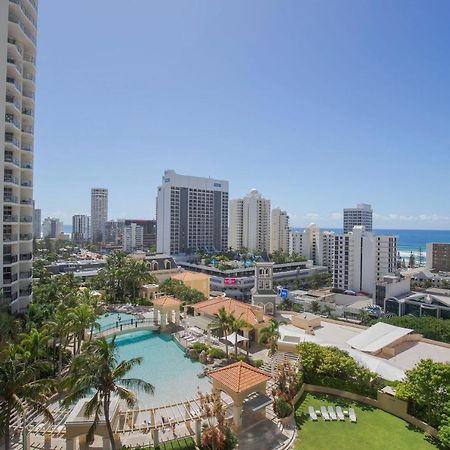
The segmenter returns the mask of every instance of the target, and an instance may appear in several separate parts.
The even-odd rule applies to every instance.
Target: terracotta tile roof
[[[220,297],[207,300],[192,305],[193,309],[198,312],[202,312],[213,317],[222,308],[224,308],[227,314],[233,314],[236,319],[241,319],[252,325],[258,324],[260,322],[255,311],[255,306],[247,304],[237,300],[225,297]],[[264,321],[268,321],[270,319],[266,316],[262,316]]]
[[[182,302],[176,298],[172,296],[162,296],[153,300],[153,304],[159,306],[179,306],[183,303]]]
[[[186,271],[172,275],[171,277],[172,279],[176,279],[182,281],[201,280],[210,279],[209,275],[201,273]]]
[[[242,361],[241,361],[222,368],[212,371],[208,373],[210,377],[220,382],[232,390],[233,392],[238,393],[246,391],[270,379],[270,377],[260,370]]]

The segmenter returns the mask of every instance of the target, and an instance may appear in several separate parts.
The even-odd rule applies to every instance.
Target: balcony
[[[36,64],[36,60],[35,59],[32,55],[26,54],[25,54],[23,58],[24,62],[30,63],[30,64],[34,65]]]
[[[32,277],[32,271],[22,271],[24,272],[20,272],[20,279],[27,279]]]
[[[14,96],[10,95],[6,95],[6,102],[15,106],[15,108],[19,111],[21,111],[21,106],[20,102],[16,100]]]
[[[27,133],[33,135],[34,133],[33,127],[29,126],[23,126],[21,129],[22,132]]]
[[[24,114],[31,117],[34,117],[34,111],[32,109],[28,108],[22,108],[22,114]]]
[[[16,90],[20,93],[22,92],[22,88],[21,84],[12,77],[8,77],[7,75],[6,80],[6,82],[14,86]]]
[[[3,284],[10,284],[18,280],[18,276],[16,272],[15,274],[4,274],[3,277]]]
[[[9,223],[17,223],[18,221],[18,216],[16,215],[10,215],[8,214],[3,216],[3,221]]]
[[[24,254],[20,254],[20,261],[31,261],[32,257],[32,253],[22,253]]]
[[[20,8],[22,12],[33,25],[36,29],[36,22],[34,18],[28,11],[25,6],[23,1],[21,0],[10,0],[11,2],[15,4]]]
[[[26,90],[23,90],[23,96],[26,96],[24,97],[30,98],[34,100],[35,99],[35,95],[34,92]]]
[[[35,82],[35,76],[31,73],[24,73],[23,75],[23,79],[30,81]]]
[[[19,44],[16,39],[10,36],[8,36],[7,40],[8,44],[9,44],[13,45],[19,54],[22,55],[23,53],[23,49]]]
[[[12,144],[19,148],[20,148],[20,141],[11,133],[5,133],[5,143],[10,144]]]
[[[24,169],[32,169],[33,167],[34,166],[30,163],[22,163],[21,168]]]
[[[16,255],[4,255],[3,258],[3,264],[13,264],[17,262],[18,260],[18,256]]]
[[[28,287],[24,289],[20,289],[20,291],[19,291],[21,296],[27,296],[31,295],[32,291],[31,285],[30,287]]]
[[[33,201],[32,199],[21,199],[20,204],[23,205],[32,205]]]
[[[18,297],[18,293],[16,292],[12,292],[14,293],[7,292],[9,293],[5,293],[4,296],[5,301],[10,302],[8,303],[15,301]]]
[[[31,180],[24,180],[21,182],[21,186],[24,187],[32,187],[32,185],[33,185]]]
[[[7,234],[3,234],[3,242],[14,242],[18,240],[18,234],[15,234],[9,233]]]
[[[21,232],[20,236],[20,240],[23,241],[28,241],[32,240],[33,237],[31,233],[24,233],[22,234]]]
[[[25,151],[33,152],[33,146],[34,145],[30,144],[23,143],[21,147],[20,148]]]
[[[33,217],[31,216],[24,216],[20,218],[20,222],[23,223],[32,223],[33,219]]]
[[[20,167],[20,163],[19,159],[10,154],[5,154],[4,161],[7,163],[11,163],[18,167]]]
[[[9,113],[6,113],[5,116],[5,122],[14,125],[17,129],[21,130],[20,121],[16,119],[14,115]]]
[[[4,177],[4,182],[7,183],[11,183],[17,185],[19,184],[19,180],[18,178],[14,176],[9,174],[5,174]]]
[[[13,57],[9,56],[7,56],[7,63],[13,65],[20,76],[22,76],[22,68],[16,61]]]
[[[8,194],[4,194],[4,202],[9,203],[13,203],[18,204],[19,202],[19,200],[17,196],[10,195]]]

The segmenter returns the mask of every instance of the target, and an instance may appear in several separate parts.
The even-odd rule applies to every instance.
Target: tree
[[[20,322],[7,312],[0,312],[0,348],[6,343],[13,340],[18,333],[20,329]]]
[[[46,326],[48,331],[52,336],[55,343],[58,343],[58,376],[60,379],[62,375],[63,363],[63,353],[68,344],[71,330],[70,325],[68,321],[68,317],[67,310],[60,307],[55,314],[52,320],[48,321]]]
[[[368,323],[370,319],[370,316],[367,310],[363,309],[361,309],[358,315],[358,318],[363,325],[364,323],[364,325]]]
[[[278,339],[280,338],[279,327],[283,322],[280,322],[275,319],[271,319],[268,325],[260,330],[259,341],[260,343],[264,343],[268,344],[269,348],[269,354],[272,355],[276,352]]]
[[[229,359],[228,342],[226,338],[230,329],[230,317],[223,306],[214,316],[215,316],[214,320],[210,323],[209,327],[213,330],[220,330],[222,335],[225,339],[226,358]]]
[[[97,319],[97,315],[94,309],[88,304],[82,303],[69,311],[68,317],[70,322],[72,325],[72,330],[74,334],[74,354],[80,353],[81,347],[81,343],[84,337],[85,330],[88,329],[92,330],[95,324]]]
[[[46,406],[47,401],[47,397],[50,393],[52,384],[50,380],[44,379],[37,379],[42,368],[41,365],[15,357],[9,357],[14,355],[14,350],[10,349],[8,357],[3,357],[0,361],[0,422],[2,433],[4,437],[4,446],[5,450],[9,450],[11,442],[10,435],[10,424],[13,414],[21,415],[25,426],[27,414],[42,414],[48,420],[52,421],[53,417]]]
[[[110,342],[102,337],[87,344],[84,348],[83,352],[74,359],[71,372],[64,384],[68,391],[64,404],[69,405],[89,395],[94,390],[94,395],[87,403],[85,409],[86,418],[94,416],[92,425],[89,430],[87,440],[90,445],[93,441],[95,430],[101,416],[104,415],[112,450],[116,450],[113,432],[110,419],[110,408],[111,396],[115,395],[126,402],[128,408],[133,408],[137,401],[136,395],[131,389],[153,394],[154,388],[151,384],[140,379],[125,377],[132,368],[141,363],[142,358],[135,358],[118,362],[116,355],[116,345],[114,337]]]
[[[314,300],[315,301],[312,301],[310,305],[311,311],[313,314],[317,314],[320,313],[321,307],[320,309],[320,305],[318,301]]]
[[[47,355],[47,345],[50,337],[45,330],[41,331],[33,327],[28,333],[23,333],[19,336],[21,337],[20,345],[22,349],[25,353],[28,359],[29,359],[33,362],[44,359]]]
[[[333,307],[328,303],[326,303],[323,308],[323,310],[326,314],[328,318],[333,310]]]
[[[251,328],[251,325],[249,324],[244,320],[240,318],[236,319],[232,313],[229,318],[230,319],[229,324],[229,330],[233,333],[235,333],[234,352],[235,358],[237,358],[238,331],[239,332],[242,328]]]

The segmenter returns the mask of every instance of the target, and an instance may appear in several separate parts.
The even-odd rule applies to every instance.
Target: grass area
[[[299,430],[294,450],[354,450],[358,449],[383,450],[389,449],[402,450],[431,450],[439,448],[434,442],[421,431],[414,428],[406,422],[379,409],[330,395],[307,393],[297,406],[296,413],[296,419]],[[354,407],[357,418],[357,423],[351,423],[347,417],[345,422],[334,421],[326,422],[318,416],[318,422],[314,422],[309,418],[308,407],[312,405],[316,411],[323,405],[340,406],[346,411],[349,407]]]
[[[157,448],[152,447],[142,448],[139,450],[195,450],[195,443],[193,438],[179,438],[181,439],[174,440],[169,442],[163,443]]]

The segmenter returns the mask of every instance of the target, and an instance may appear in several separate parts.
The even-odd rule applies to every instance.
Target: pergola
[[[180,310],[182,302],[175,297],[166,295],[157,298],[153,300],[154,312],[154,318],[155,324],[159,324],[162,331],[170,323],[180,324]]]
[[[242,427],[242,413],[244,400],[252,394],[256,393],[265,396],[267,388],[267,382],[270,378],[266,373],[242,361],[230,365],[210,372],[208,373],[213,381],[213,392],[225,392],[233,401],[233,424],[235,429],[238,430]],[[258,410],[265,417],[265,407]]]

